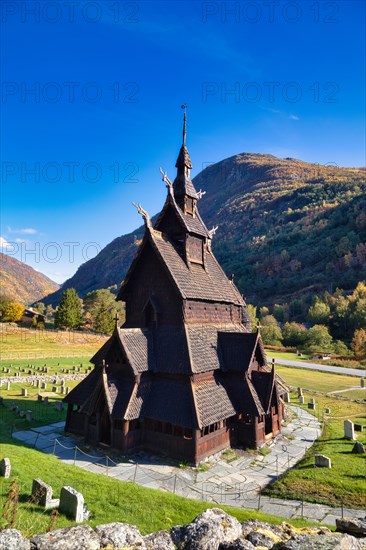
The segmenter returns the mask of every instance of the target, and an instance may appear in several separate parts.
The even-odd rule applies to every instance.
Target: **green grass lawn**
[[[266,349],[266,354],[268,358],[282,359],[286,360],[290,360],[308,362],[312,360],[312,358],[310,355],[304,354],[300,357],[297,356],[296,353],[292,352],[287,352],[273,351],[270,349]]]
[[[366,404],[340,400],[326,395],[312,394],[316,401],[316,415],[322,416],[326,407],[331,408],[331,415],[326,419],[323,434],[297,466],[286,473],[277,481],[266,490],[269,495],[293,498],[303,498],[310,501],[338,505],[343,501],[344,505],[363,509],[366,505],[366,455],[358,455],[351,453],[354,442],[344,439],[343,425],[345,418],[364,426],[364,432],[356,432],[357,439],[366,445]],[[323,454],[332,459],[332,469],[314,468],[314,454]],[[292,396],[292,403],[299,404],[294,392]],[[311,392],[305,398],[312,397]]]
[[[23,359],[28,355],[30,360],[35,358],[36,354],[44,357],[71,356],[76,356],[91,357],[101,346],[107,339],[107,337],[89,333],[61,331],[22,329],[4,324],[0,324],[0,335],[1,351],[2,357],[9,358],[10,361],[17,358],[19,353]]]
[[[276,365],[275,370],[290,386],[301,387],[304,389],[313,390],[324,392],[330,392],[350,388],[359,385],[360,382],[358,378],[349,376],[310,370],[293,367],[288,367],[280,365]],[[364,398],[366,398],[366,393],[364,393]]]

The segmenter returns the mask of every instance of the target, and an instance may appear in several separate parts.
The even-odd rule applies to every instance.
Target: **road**
[[[321,371],[347,375],[358,377],[366,377],[366,370],[362,369],[356,369],[341,367],[330,365],[326,365],[299,361],[279,359],[275,358],[275,363],[285,366],[299,367],[305,369]],[[267,356],[269,363],[272,359],[268,356]]]

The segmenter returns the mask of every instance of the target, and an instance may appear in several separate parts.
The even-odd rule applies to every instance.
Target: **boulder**
[[[242,531],[242,527],[236,518],[232,517],[219,508],[213,508],[207,510],[195,518],[192,523],[182,526],[172,527],[171,534],[173,541],[179,549],[190,550],[216,550],[224,543],[230,543],[241,537]]]
[[[219,549],[220,550],[253,550],[256,548],[250,541],[243,539],[236,539],[236,540],[230,543],[224,543],[220,544]]]
[[[81,525],[75,527],[60,529],[41,535],[36,535],[30,539],[32,550],[100,550],[100,541],[98,536],[89,525]]]
[[[355,518],[343,517],[336,520],[336,526],[338,531],[358,536],[366,537],[366,518]]]
[[[29,540],[25,539],[21,533],[21,532],[16,529],[5,529],[0,532],[0,550],[30,550],[30,544]]]
[[[261,547],[270,549],[274,546],[274,542],[273,538],[262,532],[257,530],[252,532],[248,534],[246,538],[250,542],[256,547]],[[279,538],[278,537],[276,542],[280,542]]]
[[[117,522],[100,525],[96,526],[95,530],[100,540],[100,547],[103,548],[107,547],[128,548],[138,546],[138,548],[142,549],[146,548],[142,535],[136,526]]]
[[[147,550],[175,550],[175,546],[171,537],[170,532],[162,530],[148,535],[143,537],[144,542]]]
[[[339,535],[335,534],[331,535],[307,535],[302,534],[293,536],[290,540],[276,544],[271,548],[274,550],[363,550],[364,546],[354,537],[347,534],[343,535]]]

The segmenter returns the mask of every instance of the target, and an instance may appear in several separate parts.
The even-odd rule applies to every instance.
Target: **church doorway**
[[[267,414],[266,416],[265,414],[265,438],[267,439],[271,437],[273,428],[272,427],[272,416],[271,414]]]

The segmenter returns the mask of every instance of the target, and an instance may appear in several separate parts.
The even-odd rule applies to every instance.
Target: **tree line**
[[[366,360],[366,282],[359,282],[353,292],[348,294],[338,288],[334,293],[325,292],[321,295],[314,296],[311,305],[306,308],[306,302],[303,298],[289,304],[275,304],[271,309],[265,306],[259,307],[248,304],[248,311],[252,319],[253,326],[260,325],[262,338],[266,345],[289,347],[311,352],[332,353],[342,356],[349,357],[353,355],[358,360]],[[299,312],[303,321],[299,323]]]

